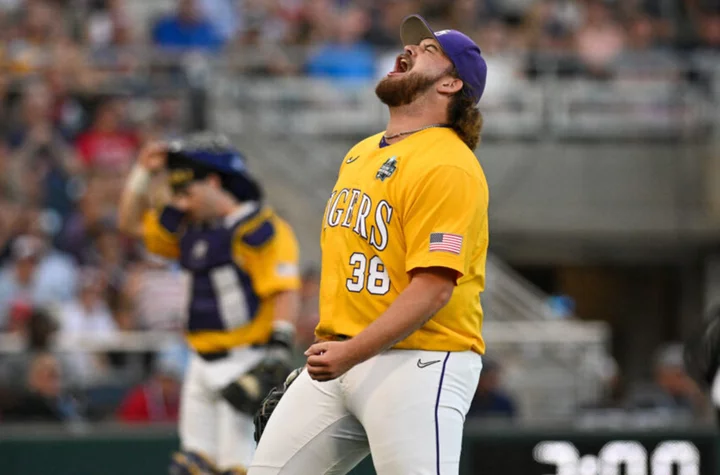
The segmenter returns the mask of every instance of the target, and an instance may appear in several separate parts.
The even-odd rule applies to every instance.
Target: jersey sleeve
[[[254,290],[261,299],[281,291],[296,290],[300,288],[299,262],[299,247],[294,233],[290,225],[276,216],[260,223],[247,230],[239,229],[235,236],[233,253],[239,266],[249,273]]]
[[[459,278],[466,274],[471,261],[475,236],[487,211],[488,197],[486,184],[462,168],[451,166],[437,166],[422,177],[422,181],[411,187],[405,199],[406,205],[403,214],[403,231],[406,241],[406,271],[409,272],[417,268],[442,267],[456,270]]]
[[[143,217],[143,240],[148,252],[168,258],[177,259],[180,253],[179,244],[179,236],[176,234],[182,219],[182,213],[174,208],[167,206],[160,211],[152,210],[146,212]]]

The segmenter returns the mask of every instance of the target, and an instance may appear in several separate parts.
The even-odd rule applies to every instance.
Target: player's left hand
[[[304,354],[308,356],[306,368],[310,377],[314,380],[319,381],[329,381],[338,378],[358,363],[356,353],[352,348],[350,341],[330,341],[316,343],[309,347]]]

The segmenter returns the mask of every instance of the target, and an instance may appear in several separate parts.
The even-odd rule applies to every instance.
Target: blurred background
[[[477,154],[489,180],[491,245],[484,305],[488,356],[468,419],[462,473],[526,475],[553,473],[593,475],[605,464],[625,464],[624,473],[670,474],[684,466],[683,474],[717,474],[718,442],[714,409],[683,369],[681,342],[720,301],[720,1],[711,0],[0,0],[0,474],[65,474],[164,473],[170,451],[177,446],[174,426],[187,351],[182,339],[183,288],[176,263],[157,258],[116,230],[116,208],[123,182],[141,144],[209,128],[225,133],[249,156],[251,170],[263,181],[270,203],[294,226],[300,239],[304,269],[303,306],[297,340],[298,355],[310,344],[317,315],[319,223],[342,157],[356,141],[385,128],[386,112],[374,95],[374,84],[392,68],[399,49],[399,24],[406,14],[422,12],[436,29],[457,28],[477,40],[488,63],[488,84],[480,107],[486,122]],[[373,473],[368,461],[357,472]]]

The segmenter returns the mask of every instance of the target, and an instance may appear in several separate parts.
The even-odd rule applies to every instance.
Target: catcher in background
[[[484,173],[472,150],[478,145],[482,119],[476,106],[484,90],[487,67],[479,49],[469,37],[455,30],[433,32],[423,19],[414,15],[404,20],[400,33],[405,47],[394,68],[376,87],[377,96],[389,107],[390,118],[386,131],[363,140],[345,155],[325,212],[321,233],[322,258],[317,342],[308,349],[305,369],[269,396],[257,417],[259,444],[248,475],[345,475],[370,452],[378,475],[458,474],[464,421],[478,383],[485,346],[481,333],[483,314],[479,296],[484,289],[488,234],[488,190]]]
[[[151,144],[141,151],[138,161],[128,179],[120,202],[119,223],[124,232],[143,238],[148,251],[179,261],[190,286],[187,308],[186,336],[193,353],[183,385],[179,421],[181,451],[173,456],[170,474],[244,474],[254,452],[253,417],[270,388],[280,385],[290,372],[291,345],[294,337],[294,324],[299,304],[298,245],[291,227],[263,203],[260,186],[247,172],[244,158],[222,136],[198,135],[183,141]],[[171,201],[154,209],[148,209],[148,193],[153,175],[166,170],[171,190]]]

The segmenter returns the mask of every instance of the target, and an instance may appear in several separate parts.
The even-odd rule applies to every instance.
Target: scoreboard
[[[676,433],[649,431],[628,433],[620,432],[588,432],[570,431],[563,433],[546,433],[538,432],[519,434],[515,437],[485,434],[467,437],[463,454],[463,473],[522,475],[718,475],[717,455],[718,445],[717,435],[713,430]]]

